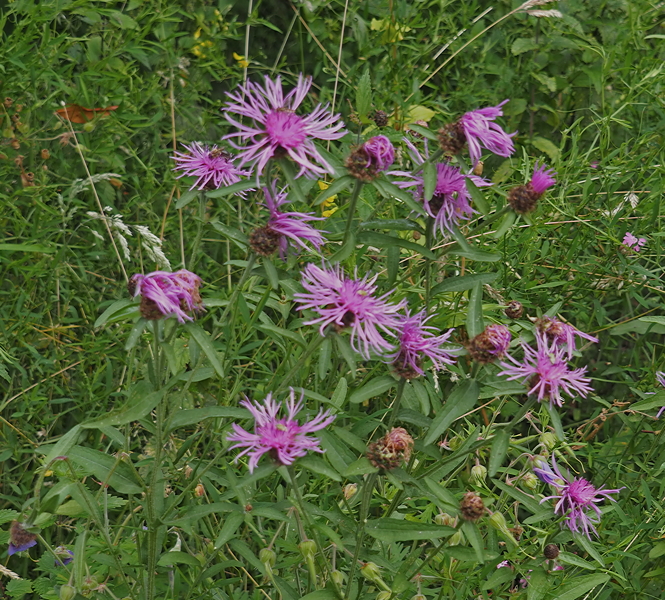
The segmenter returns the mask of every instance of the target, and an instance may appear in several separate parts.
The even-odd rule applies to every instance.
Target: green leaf
[[[251,180],[241,181],[225,187],[219,188],[217,190],[207,191],[205,193],[208,198],[219,198],[238,193],[251,190],[255,190],[257,187],[261,187],[261,182],[257,185],[257,181],[253,179]]]
[[[244,521],[244,514],[236,512],[230,514],[225,520],[221,530],[215,542],[215,548],[218,549],[228,542],[234,537],[237,530]]]
[[[574,554],[564,551],[559,552],[558,560],[561,562],[582,568],[590,570],[596,570],[597,568],[595,564],[585,560]]]
[[[432,295],[443,293],[465,291],[471,289],[477,284],[483,285],[492,283],[497,277],[499,273],[480,273],[461,276],[456,276],[450,277],[433,287],[431,291]]]
[[[57,249],[36,244],[26,244],[0,243],[0,251],[7,252],[25,252],[48,253],[53,253]]]
[[[323,475],[328,478],[338,482],[342,480],[339,474],[334,470],[322,459],[315,456],[310,455],[301,458],[297,461],[299,466],[317,474]]]
[[[274,264],[269,257],[263,257],[262,263],[266,272],[267,278],[270,283],[273,290],[277,290],[279,287],[279,277],[278,272]]]
[[[477,561],[480,563],[484,563],[484,542],[482,536],[475,523],[468,521],[464,521],[461,528],[465,536],[472,546],[476,554]]]
[[[424,234],[424,230],[419,223],[408,219],[375,219],[360,223],[359,228],[364,229],[379,229],[392,230],[405,231],[409,230],[413,231],[417,231]]]
[[[442,408],[435,417],[423,443],[426,446],[432,443],[439,438],[454,421],[473,408],[479,396],[479,386],[475,379],[470,379],[462,382],[455,387]]]
[[[32,582],[28,580],[22,579],[11,579],[6,586],[6,591],[9,597],[14,598],[22,598],[27,594],[32,592]]]
[[[368,67],[365,71],[359,81],[356,93],[356,110],[361,117],[366,117],[370,110],[372,103],[372,91],[370,74]]]
[[[421,254],[431,260],[436,260],[436,257],[430,249],[413,242],[384,234],[365,231],[361,231],[358,235],[357,239],[358,243],[368,244],[380,248],[388,248],[392,246],[398,246]]]
[[[383,197],[390,198],[395,198],[400,200],[406,204],[409,209],[421,215],[426,215],[423,205],[416,202],[411,193],[400,188],[385,178],[381,177],[372,182],[372,184]]]
[[[501,256],[500,254],[476,249],[470,246],[468,249],[461,249],[453,248],[450,250],[450,254],[465,257],[471,260],[482,262],[496,262],[500,260]]]
[[[474,203],[479,209],[483,215],[488,215],[490,211],[490,208],[485,198],[484,194],[481,190],[470,177],[466,177],[465,180],[467,190],[472,198]]]
[[[342,407],[346,399],[348,387],[347,381],[345,377],[341,377],[330,400],[330,404],[334,406],[339,409]]]
[[[64,435],[60,439],[49,451],[43,460],[43,464],[47,465],[60,456],[66,456],[72,447],[77,443],[79,435],[81,431],[81,427],[78,423]]]
[[[469,302],[466,323],[467,333],[470,340],[484,331],[484,324],[482,304],[483,289],[482,284],[478,282],[474,286],[471,292]]]
[[[511,47],[511,51],[513,55],[519,55],[526,52],[534,50],[538,48],[538,44],[534,38],[516,38]]]
[[[654,315],[652,316],[647,316],[641,317],[637,320],[642,322],[651,323],[655,323],[661,325],[665,325],[665,316],[658,316]]]
[[[188,205],[192,201],[196,198],[199,192],[195,189],[190,189],[185,192],[177,201],[175,205],[175,209],[181,209]]]
[[[169,551],[161,555],[157,563],[160,566],[171,566],[177,564],[186,564],[191,566],[200,567],[201,565],[200,561],[196,558],[185,552],[177,551]]]
[[[552,162],[557,162],[560,155],[560,151],[558,147],[554,145],[551,141],[541,137],[534,137],[532,141],[533,145],[539,150],[543,152],[548,155]]]
[[[126,352],[129,352],[135,346],[147,325],[149,321],[141,316],[134,324],[130,332],[127,336],[124,347]]]
[[[495,476],[507,453],[510,442],[510,431],[506,428],[498,430],[492,442],[491,450],[488,468],[488,474],[491,478]]]
[[[123,425],[141,419],[150,413],[160,402],[166,390],[150,391],[149,385],[141,385],[142,382],[135,386],[127,402],[124,406],[96,419],[80,424],[83,429],[89,429]]]
[[[459,515],[459,500],[449,491],[439,483],[429,477],[425,477],[424,482],[430,490],[446,507],[445,511],[454,516]]]
[[[542,600],[547,592],[549,591],[550,585],[548,577],[545,571],[540,567],[536,567],[531,573],[527,590],[527,600]]]
[[[356,237],[354,232],[350,232],[348,238],[330,258],[329,261],[332,264],[341,262],[345,260],[355,252],[356,248]]]
[[[373,397],[378,396],[386,392],[397,384],[396,380],[390,376],[384,375],[372,379],[361,387],[353,391],[349,399],[350,403],[355,404],[360,403]]]
[[[499,239],[505,235],[508,232],[515,222],[517,218],[517,214],[513,211],[509,211],[504,217],[500,225],[493,235],[494,239]]]
[[[409,123],[408,128],[413,131],[433,141],[438,142],[438,137],[436,132],[426,127],[421,126],[414,123]]]
[[[559,413],[550,403],[545,403],[545,407],[550,417],[556,436],[560,442],[564,442],[566,439]]]
[[[109,10],[109,16],[119,25],[121,29],[136,29],[139,27],[137,22],[130,16],[126,14],[116,10]]]
[[[436,165],[429,162],[424,165],[423,171],[424,193],[424,200],[429,202],[432,198],[438,181],[438,174]]]
[[[285,178],[289,185],[289,195],[293,194],[298,201],[304,204],[307,203],[306,197],[299,183],[294,165],[289,159],[283,158],[278,161]]]
[[[199,346],[208,359],[220,378],[224,377],[223,368],[219,360],[210,335],[196,324],[192,322],[186,322],[184,327]]]
[[[133,299],[121,299],[112,304],[98,317],[93,326],[96,329],[108,323],[114,323],[126,320],[131,317],[138,315],[139,307],[137,302]]]
[[[583,549],[592,557],[603,567],[606,567],[603,559],[593,543],[584,535],[577,533],[573,532],[573,538],[576,543],[579,547]]]
[[[558,588],[557,593],[556,600],[575,600],[584,594],[589,592],[598,586],[607,583],[610,579],[610,574],[595,574],[577,578],[572,581]]]
[[[359,475],[364,475],[370,473],[375,473],[379,470],[373,466],[365,456],[364,456],[352,462],[345,470],[341,471],[342,475],[347,478],[352,477]]]
[[[388,518],[381,518],[367,521],[366,528],[367,534],[380,541],[391,542],[438,539],[451,536],[457,531],[454,528],[432,524]]]
[[[69,451],[68,456],[71,460],[100,481],[109,485],[119,492],[126,494],[142,494],[143,486],[129,466],[116,458],[99,451],[79,446],[75,446]]]
[[[325,589],[312,592],[301,597],[300,600],[337,600],[336,594],[332,590]]]
[[[214,229],[221,233],[225,236],[239,243],[245,247],[249,245],[249,241],[246,235],[240,231],[236,229],[223,224],[216,220],[210,221],[210,223]]]
[[[178,428],[200,423],[204,420],[210,418],[225,418],[238,420],[251,418],[251,414],[246,409],[237,407],[211,406],[210,407],[198,408],[194,409],[180,410],[175,413],[166,427],[167,431],[171,431]]]
[[[539,512],[543,509],[536,499],[529,496],[523,492],[512,486],[510,486],[501,481],[496,479],[492,479],[492,482],[500,489],[516,500],[520,502],[529,510],[534,514]]]
[[[327,189],[322,190],[313,203],[319,205],[327,200],[345,190],[357,181],[354,177],[348,175],[344,175],[331,183]]]
[[[494,570],[490,577],[481,587],[482,590],[487,590],[495,588],[502,584],[515,579],[515,573],[511,567],[502,567]]]

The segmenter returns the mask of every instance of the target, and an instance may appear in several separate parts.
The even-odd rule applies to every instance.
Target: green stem
[[[496,221],[508,213],[512,211],[512,209],[509,205],[499,211],[494,213],[487,217],[479,224],[475,227],[469,231],[467,237],[469,237],[477,233],[481,230],[485,228],[492,223]]]
[[[355,214],[357,202],[363,185],[363,181],[357,180],[348,203],[348,212],[343,243],[343,245],[347,243],[350,233],[352,226],[353,218]]]
[[[256,253],[251,253],[248,257],[245,269],[238,283],[233,291],[228,303],[218,323],[225,323],[230,312],[234,306],[236,300],[244,284],[250,276],[256,260]]]
[[[392,426],[397,418],[401,403],[405,387],[407,380],[404,378],[400,378],[397,389],[396,397],[392,408],[390,417],[388,421],[387,428],[389,431]]]
[[[425,306],[428,313],[431,297],[431,272],[432,262],[430,258],[426,258],[425,267],[425,275],[426,279],[425,284]],[[433,233],[435,225],[435,219],[431,217],[427,218],[426,231],[426,240],[425,247],[430,250],[431,250],[433,243]]]
[[[189,262],[189,269],[191,272],[195,268],[197,261],[197,257],[203,233],[203,227],[205,222],[206,200],[205,194],[202,190],[199,194],[199,219],[197,225],[197,230],[192,249]]]
[[[304,349],[296,363],[286,375],[281,380],[280,384],[274,391],[275,394],[286,388],[291,379],[299,372],[306,361],[314,352],[326,337],[319,335],[315,335],[315,336],[305,350]],[[278,368],[268,385],[268,389],[271,388],[279,372]]]
[[[313,525],[306,510],[296,479],[295,471],[292,465],[288,465],[287,468],[296,500],[300,514],[311,534],[317,547],[317,556],[322,567],[327,577],[333,585],[333,589],[339,600],[343,600],[342,592],[335,581],[332,577],[332,569],[323,551],[323,548],[317,531]]]

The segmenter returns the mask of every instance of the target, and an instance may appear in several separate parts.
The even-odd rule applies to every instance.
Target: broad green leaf
[[[60,439],[54,446],[48,446],[49,450],[47,455],[43,458],[43,464],[48,465],[59,456],[66,456],[72,447],[77,443],[79,435],[81,431],[81,425],[77,424],[65,434]]]
[[[94,476],[101,483],[107,483],[120,493],[129,494],[139,494],[143,493],[143,487],[130,467],[119,459],[94,449],[76,446],[69,451],[68,456],[72,461]]]
[[[389,518],[381,518],[379,519],[369,520],[366,525],[366,530],[367,534],[381,541],[390,542],[422,540],[432,540],[450,536],[454,534],[456,530],[454,528],[432,524],[401,520]]]
[[[186,564],[191,566],[200,567],[201,565],[200,561],[193,556],[185,552],[179,551],[169,551],[161,555],[157,563],[160,566],[170,566],[178,564]]]
[[[561,562],[567,564],[590,570],[596,570],[597,568],[595,564],[583,559],[576,555],[562,550],[559,554],[558,559]]]
[[[235,512],[228,515],[229,516],[225,519],[221,530],[215,542],[215,548],[218,549],[228,542],[234,537],[237,530],[244,521],[245,517],[242,513]]]
[[[438,136],[436,132],[426,127],[421,126],[414,123],[409,123],[408,128],[413,131],[433,141],[438,142]]]
[[[488,579],[481,587],[482,590],[487,590],[492,589],[502,584],[515,579],[515,573],[511,567],[502,567],[495,570]]]
[[[488,468],[488,475],[493,478],[502,464],[508,450],[510,441],[510,430],[503,428],[498,430],[492,442],[491,450]]]
[[[353,391],[348,401],[353,404],[357,404],[376,396],[382,395],[397,384],[396,380],[390,376],[385,375],[374,378],[361,387]]]
[[[331,357],[332,355],[332,342],[330,338],[326,337],[321,344],[319,352],[317,367],[317,375],[319,380],[321,381],[325,380],[332,365]]]
[[[264,268],[267,276],[267,278],[270,283],[273,290],[277,290],[279,287],[279,277],[278,272],[272,260],[268,257],[263,257],[262,262]]]
[[[171,431],[178,428],[200,423],[204,420],[210,418],[224,418],[237,420],[248,419],[252,416],[246,409],[238,407],[212,406],[200,408],[183,410],[176,411],[167,426],[167,430]]]
[[[165,390],[151,391],[147,385],[136,385],[135,389],[124,406],[96,419],[80,424],[83,429],[89,429],[123,425],[141,419],[150,413],[159,403],[164,395]]]
[[[435,417],[423,443],[425,445],[431,444],[441,436],[455,420],[473,408],[478,398],[479,392],[479,386],[475,379],[463,381],[455,387],[442,408]]]
[[[424,193],[424,200],[429,202],[432,198],[437,185],[438,177],[437,168],[435,164],[429,162],[424,165],[423,171]]]
[[[573,538],[576,543],[579,547],[583,549],[592,557],[603,567],[605,567],[604,560],[595,546],[586,536],[579,533],[573,532]]]
[[[459,249],[453,248],[450,250],[450,254],[460,256],[479,262],[496,262],[501,259],[501,255],[497,253],[474,249],[472,246],[467,249]]]
[[[648,398],[641,400],[630,405],[631,410],[643,411],[650,410],[655,408],[659,408],[665,405],[665,391],[662,390],[657,392],[652,396]]]
[[[141,316],[134,324],[131,330],[127,336],[125,343],[125,351],[130,352],[134,347],[140,338],[146,327],[149,321]]]
[[[481,189],[480,189],[469,176],[465,178],[466,187],[469,193],[472,198],[474,203],[479,209],[482,214],[487,216],[490,212],[490,208]]]
[[[550,417],[556,435],[559,441],[564,442],[566,438],[560,418],[559,413],[553,405],[549,403],[545,403],[545,407]]]
[[[356,109],[358,114],[362,117],[366,117],[370,110],[372,103],[372,93],[371,80],[369,70],[369,68],[366,68],[358,83],[356,94]]]
[[[595,574],[576,578],[572,581],[561,586],[557,590],[556,600],[575,600],[581,596],[589,592],[598,586],[607,583],[610,579],[610,574]]]
[[[209,198],[218,198],[250,190],[253,190],[261,187],[261,183],[257,184],[256,180],[252,179],[238,182],[228,186],[205,192],[206,196]]]
[[[346,241],[342,245],[338,247],[339,249],[330,257],[329,262],[333,264],[341,262],[345,260],[355,252],[356,248],[356,237],[354,232],[350,232]]]
[[[186,322],[184,327],[199,346],[208,359],[220,378],[224,378],[223,368],[218,357],[211,338],[209,334],[196,324],[192,322]]]
[[[359,475],[364,475],[370,473],[375,473],[379,470],[373,466],[365,456],[364,456],[352,462],[345,470],[340,473],[346,478],[353,477]]]
[[[322,459],[316,456],[310,455],[300,458],[298,461],[298,466],[317,474],[323,475],[329,479],[336,481],[341,481],[342,479],[338,473],[334,470]]]
[[[425,213],[423,205],[415,201],[412,194],[408,191],[400,188],[386,179],[380,177],[373,181],[372,184],[383,197],[390,198],[397,198],[406,204],[408,208],[420,215],[424,215]]]
[[[337,595],[332,590],[324,589],[322,590],[318,590],[302,596],[300,600],[337,600]]]
[[[199,192],[195,189],[190,189],[185,192],[177,201],[175,205],[175,209],[181,209],[188,205],[192,201],[196,198]]]
[[[538,567],[533,570],[529,579],[529,584],[527,588],[527,600],[542,600],[549,590],[550,586],[547,574],[541,567]]]
[[[539,46],[534,38],[516,38],[511,47],[511,51],[513,55],[519,55],[525,52],[531,51],[537,49]]]
[[[465,536],[472,546],[476,554],[477,561],[482,564],[485,560],[484,553],[484,542],[481,534],[476,524],[470,521],[464,521],[461,528]]]
[[[516,500],[520,502],[529,510],[533,513],[537,513],[541,511],[542,508],[538,500],[529,496],[520,490],[501,481],[496,479],[492,479],[492,482],[500,489]]]
[[[347,381],[345,377],[341,377],[330,400],[330,404],[334,406],[339,409],[342,407],[346,399],[348,387]]]
[[[506,214],[502,220],[500,225],[493,235],[494,239],[499,239],[505,235],[508,232],[515,222],[517,218],[517,214],[511,211]]]
[[[20,244],[2,243],[0,246],[0,252],[10,252],[14,251],[19,252],[52,253],[56,251],[56,248],[52,248],[36,244]]]
[[[661,325],[665,325],[665,316],[659,316],[655,315],[653,316],[647,316],[641,317],[637,320],[642,322],[649,323],[655,323]]]
[[[289,195],[293,195],[300,202],[304,204],[307,203],[306,197],[300,185],[293,163],[288,159],[285,158],[278,161],[283,174],[289,185]]]
[[[246,235],[240,231],[236,229],[223,224],[216,220],[209,222],[215,230],[221,233],[225,236],[232,239],[237,242],[238,242],[244,247],[249,246],[249,241]]]
[[[558,160],[560,155],[560,151],[558,147],[548,139],[540,137],[534,137],[532,141],[533,145],[539,150],[543,152],[548,155],[552,162],[556,163]],[[549,88],[549,79],[554,79],[549,77],[546,84]]]
[[[209,515],[214,514],[231,513],[235,512],[241,515],[242,511],[238,505],[227,502],[217,502],[200,506],[189,506],[185,508],[185,512],[180,514],[176,518],[163,520],[167,525],[180,527],[186,524],[191,524]]]
[[[424,482],[430,490],[442,503],[446,505],[446,512],[454,516],[459,515],[459,500],[449,491],[439,483],[428,477],[424,477]]]
[[[23,598],[27,594],[31,593],[33,590],[31,581],[24,579],[10,579],[6,586],[6,592],[9,598]]]
[[[461,276],[454,276],[446,279],[432,288],[431,293],[434,295],[441,293],[465,291],[471,289],[477,284],[491,284],[497,277],[499,273],[482,273],[480,274],[473,274]]]
[[[112,304],[98,317],[93,326],[96,329],[108,323],[113,323],[125,320],[131,317],[138,315],[139,309],[138,303],[133,299],[121,299]]]
[[[365,231],[361,231],[358,235],[357,239],[358,243],[368,244],[380,248],[387,248],[391,246],[398,246],[421,254],[431,260],[436,260],[436,256],[427,248],[416,243],[401,238],[379,233]]]
[[[478,282],[474,286],[471,292],[467,312],[466,326],[469,339],[472,339],[484,331],[484,324],[482,304],[483,288],[482,283]]]
[[[424,106],[420,105],[413,105],[408,108],[407,114],[407,122],[411,123],[412,122],[422,121],[429,122],[437,112]]]

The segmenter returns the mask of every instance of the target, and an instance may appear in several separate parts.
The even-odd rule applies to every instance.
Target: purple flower
[[[500,108],[510,100],[506,99],[495,107],[488,107],[467,112],[460,118],[459,122],[468,143],[470,157],[474,166],[478,163],[481,157],[481,146],[502,157],[510,157],[514,151],[512,138],[516,133],[508,134],[498,125],[493,121],[504,114]]]
[[[277,193],[274,189],[262,188],[266,199],[265,204],[271,214],[267,225],[254,230],[250,235],[250,244],[255,252],[263,256],[268,256],[278,249],[281,257],[285,258],[288,246],[287,238],[294,244],[306,250],[308,242],[318,250],[325,243],[325,239],[320,232],[307,223],[311,221],[326,220],[321,217],[316,217],[311,213],[289,212],[282,212],[278,209],[287,203],[287,195],[284,191]]]
[[[370,356],[370,350],[380,353],[394,348],[382,337],[380,330],[393,337],[400,324],[399,310],[405,306],[405,300],[395,305],[386,301],[391,292],[378,297],[374,295],[377,288],[374,284],[377,276],[359,279],[346,277],[339,265],[333,268],[320,268],[310,263],[305,267],[301,282],[307,293],[295,293],[294,300],[301,304],[298,310],[313,309],[321,316],[305,324],[320,324],[320,334],[325,335],[325,329],[329,324],[339,331],[347,327],[351,327],[351,346],[367,360]]]
[[[327,411],[320,411],[314,419],[300,425],[295,417],[303,408],[302,398],[296,403],[293,388],[286,403],[287,413],[286,419],[277,417],[282,404],[274,401],[269,392],[262,405],[257,402],[253,403],[248,399],[239,403],[249,410],[255,420],[254,433],[250,433],[236,424],[232,425],[234,432],[227,436],[227,440],[235,443],[230,449],[245,448],[236,458],[236,460],[247,453],[250,457],[248,466],[251,473],[255,469],[262,455],[268,453],[277,461],[283,465],[290,465],[299,457],[305,456],[308,451],[325,452],[319,446],[319,439],[307,435],[326,427],[333,422],[336,417]]]
[[[394,163],[395,153],[393,145],[386,136],[380,135],[371,138],[363,144],[364,149],[367,154],[370,164],[367,166],[373,166],[379,171],[384,171]]]
[[[432,317],[427,317],[424,310],[412,316],[407,308],[405,315],[400,317],[400,322],[398,334],[398,348],[395,353],[386,357],[393,363],[399,375],[409,379],[424,374],[421,366],[423,356],[431,359],[436,370],[441,369],[447,364],[454,364],[455,361],[450,351],[443,348],[453,331],[453,328],[441,335],[437,336],[432,333],[436,328],[425,323]]]
[[[230,100],[224,109],[226,119],[240,131],[226,135],[224,139],[237,138],[248,146],[238,147],[241,151],[238,157],[242,164],[251,163],[261,175],[269,159],[288,156],[300,166],[299,176],[304,174],[310,178],[327,173],[334,174],[334,170],[317,150],[313,140],[336,140],[347,134],[339,115],[333,115],[326,106],[319,105],[307,116],[299,116],[295,112],[307,95],[312,83],[311,77],[304,78],[301,73],[296,87],[284,97],[280,76],[274,81],[265,76],[265,86],[248,81],[237,92],[228,94]],[[229,115],[234,114],[254,120],[254,125],[245,125]]]
[[[631,233],[627,231],[622,243],[625,246],[638,253],[646,243],[646,238],[638,238]]]
[[[530,184],[533,190],[540,196],[549,188],[556,184],[554,176],[557,173],[552,169],[547,169],[545,164],[541,165],[535,163],[534,170]]]
[[[572,358],[573,353],[576,349],[575,337],[577,336],[597,344],[598,338],[580,331],[573,326],[563,322],[555,317],[550,317],[545,315],[536,321],[536,326],[537,330],[543,333],[550,342],[554,341],[558,346],[565,346],[567,351],[568,359]]]
[[[505,356],[510,345],[512,337],[510,331],[506,326],[499,324],[491,324],[486,327],[484,331],[474,337],[468,344],[467,349],[472,359],[481,363],[490,363]]]
[[[587,479],[564,476],[558,467],[554,456],[552,456],[552,467],[541,461],[534,471],[541,480],[555,488],[558,493],[554,495],[544,498],[541,502],[551,499],[557,499],[554,513],[565,516],[566,524],[572,532],[584,533],[587,537],[591,537],[591,532],[598,535],[594,526],[600,522],[601,512],[597,505],[606,498],[610,500],[616,501],[608,495],[618,493],[621,489],[613,489],[595,488]]]
[[[224,186],[229,186],[240,181],[242,176],[248,176],[252,173],[240,169],[233,164],[231,155],[215,145],[210,148],[195,142],[188,146],[183,143],[186,153],[175,151],[175,156],[171,157],[175,160],[176,165],[172,170],[184,172],[176,178],[178,179],[185,176],[192,176],[198,178],[190,189],[207,190],[214,190]]]
[[[10,556],[18,552],[24,551],[37,544],[37,535],[26,530],[27,524],[14,521],[11,524],[9,534],[10,534],[8,551],[8,555]]]
[[[186,320],[193,320],[187,312],[197,311],[203,309],[201,298],[198,290],[202,279],[189,271],[183,269],[174,273],[156,271],[146,275],[136,274],[131,278],[128,286],[130,294],[134,297],[141,295],[140,313],[143,317],[150,320],[155,320],[173,315],[182,323]]]
[[[55,567],[64,566],[72,562],[75,554],[64,546],[57,546],[54,551],[55,555],[58,557],[55,561]]]
[[[563,406],[562,392],[573,398],[577,393],[584,398],[592,389],[589,385],[591,379],[584,377],[586,367],[574,370],[570,370],[564,356],[564,349],[554,341],[549,346],[547,340],[543,334],[536,334],[537,350],[522,342],[524,353],[523,363],[518,361],[509,355],[505,355],[511,363],[505,362],[498,363],[504,370],[497,374],[506,376],[508,380],[517,380],[522,379],[524,384],[528,384],[532,388],[528,391],[529,395],[537,394],[539,403],[547,396],[551,405]]]
[[[432,198],[428,201],[424,200],[424,181],[422,171],[415,175],[411,173],[402,171],[393,171],[388,174],[393,175],[410,177],[411,181],[394,182],[397,186],[405,189],[415,187],[414,196],[416,200],[423,201],[426,212],[435,219],[435,225],[440,231],[443,237],[447,237],[459,223],[463,219],[467,219],[475,212],[471,207],[470,202],[471,198],[466,186],[466,178],[471,179],[477,187],[491,186],[491,183],[478,176],[463,174],[460,169],[448,163],[438,163],[436,167],[437,171],[437,181]],[[409,155],[417,166],[423,164],[424,159],[410,140],[404,139],[409,151]]]
[[[659,384],[663,387],[665,387],[665,372],[659,371],[660,372],[656,372],[656,379],[658,383]],[[656,416],[657,419],[661,417],[662,413],[665,412],[665,406],[663,406],[659,411]]]

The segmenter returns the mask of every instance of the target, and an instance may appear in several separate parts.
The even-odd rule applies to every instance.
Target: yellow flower
[[[322,216],[328,218],[338,210],[338,206],[335,205],[335,201],[337,200],[337,195],[334,195],[324,200],[321,204]],[[329,188],[330,184],[323,181],[317,181],[320,190],[323,191]]]
[[[193,35],[194,39],[199,39],[199,38],[201,35],[202,28],[198,28]]]
[[[234,52],[233,56],[236,61],[238,61],[239,66],[243,68],[247,68],[248,67],[250,63],[245,57]]]

